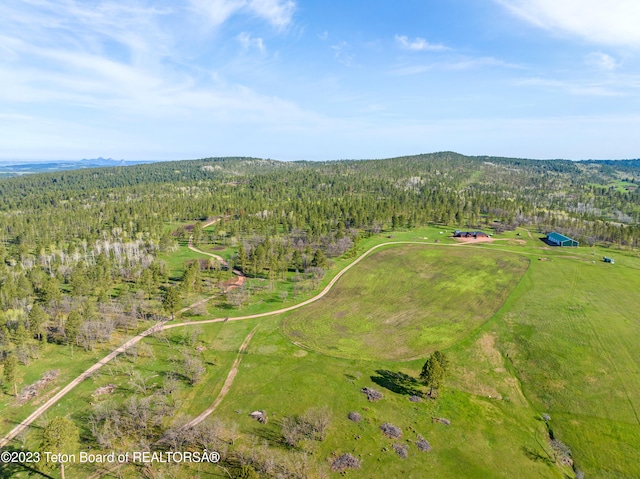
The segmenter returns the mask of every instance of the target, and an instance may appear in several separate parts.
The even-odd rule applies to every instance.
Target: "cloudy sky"
[[[2,0],[0,7],[0,160],[110,158],[159,160],[225,156],[253,156],[285,160],[310,159],[377,158],[449,150],[466,154],[568,159],[640,157],[640,2],[636,0],[377,0],[358,1],[322,0]]]

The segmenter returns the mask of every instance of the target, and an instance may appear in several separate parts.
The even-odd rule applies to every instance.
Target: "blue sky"
[[[0,5],[0,160],[112,158],[159,160],[227,156],[253,156],[286,160],[315,160],[377,158],[449,150],[466,154],[546,158],[638,158],[640,141],[640,3],[636,0],[407,0],[396,1],[224,0],[125,1],[69,0],[3,0]]]

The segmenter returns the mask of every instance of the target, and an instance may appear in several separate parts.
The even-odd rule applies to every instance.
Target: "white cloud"
[[[638,28],[638,19],[640,19],[640,1],[633,0],[495,0],[516,15],[537,26],[552,31],[563,31],[581,37],[587,41],[600,44],[624,46],[636,48],[640,47],[640,28]]]
[[[390,70],[391,74],[404,76],[423,73],[430,70],[447,71],[463,71],[488,67],[495,67],[520,69],[521,67],[517,65],[508,63],[502,60],[491,57],[487,57],[469,58],[463,57],[461,58],[452,58],[445,61],[434,62],[426,64],[400,66]]]
[[[250,34],[246,32],[242,32],[236,37],[245,50],[248,50],[252,48],[256,48],[261,52],[265,52],[265,47],[263,39],[259,37],[254,37]]]
[[[343,41],[338,44],[332,45],[330,46],[334,51],[334,58],[340,63],[348,67],[352,67],[353,65],[354,55],[348,52],[350,47],[348,43]]]
[[[196,12],[206,15],[213,27],[216,27],[222,24],[235,14],[244,13],[256,16],[265,20],[274,26],[280,28],[288,26],[291,22],[296,6],[295,2],[291,0],[189,0]]]
[[[517,83],[521,85],[541,87],[553,90],[566,92],[572,95],[581,96],[608,97],[624,96],[623,86],[604,82],[587,82],[572,80],[559,80],[536,78],[526,78]]]
[[[441,44],[433,44],[429,42],[423,38],[417,37],[413,40],[409,40],[408,36],[402,35],[396,35],[395,38],[396,42],[400,44],[403,49],[415,51],[437,51],[448,50],[448,47]]]
[[[227,21],[230,17],[241,9],[246,6],[246,0],[191,0],[191,4],[197,12],[205,15],[214,27],[217,27]]]
[[[286,27],[291,21],[296,5],[292,0],[250,0],[247,7],[254,13],[270,22],[273,25],[279,27]]]
[[[592,52],[586,56],[585,61],[587,65],[593,66],[599,69],[607,71],[611,71],[615,70],[621,66],[619,62],[613,57],[607,54],[600,52]]]
[[[155,9],[129,8],[106,2],[88,5],[72,0],[30,0],[26,2],[8,0],[0,5],[0,103],[5,114],[13,111],[36,116],[67,118],[92,118],[93,122],[106,124],[124,119],[144,123],[149,119],[202,118],[204,122],[246,123],[254,122],[262,124],[278,121],[284,125],[316,121],[314,115],[283,99],[258,92],[212,71],[210,66],[195,63],[177,47],[182,31],[162,28],[168,12]],[[286,12],[274,10],[271,14],[266,7],[278,4],[287,5],[291,2],[252,2],[252,8],[265,8],[260,15],[271,15],[274,23],[278,24]],[[264,39],[242,32],[236,39],[247,48],[265,49]],[[43,120],[43,131],[54,123]],[[235,60],[234,67],[242,63],[241,58]]]

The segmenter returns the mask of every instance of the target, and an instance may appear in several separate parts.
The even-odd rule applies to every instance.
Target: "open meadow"
[[[304,309],[291,315],[283,322],[282,329],[290,339],[304,346],[326,354],[347,358],[377,360],[402,360],[425,357],[435,350],[446,349],[495,314],[528,266],[529,259],[516,255],[442,246],[398,245],[372,254],[341,278],[340,284],[311,308]]]

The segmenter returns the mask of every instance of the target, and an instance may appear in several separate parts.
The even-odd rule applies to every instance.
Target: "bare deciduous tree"
[[[193,385],[200,381],[200,380],[205,373],[206,369],[203,362],[198,358],[190,351],[183,351],[182,369],[182,373],[187,379],[191,385]]]

